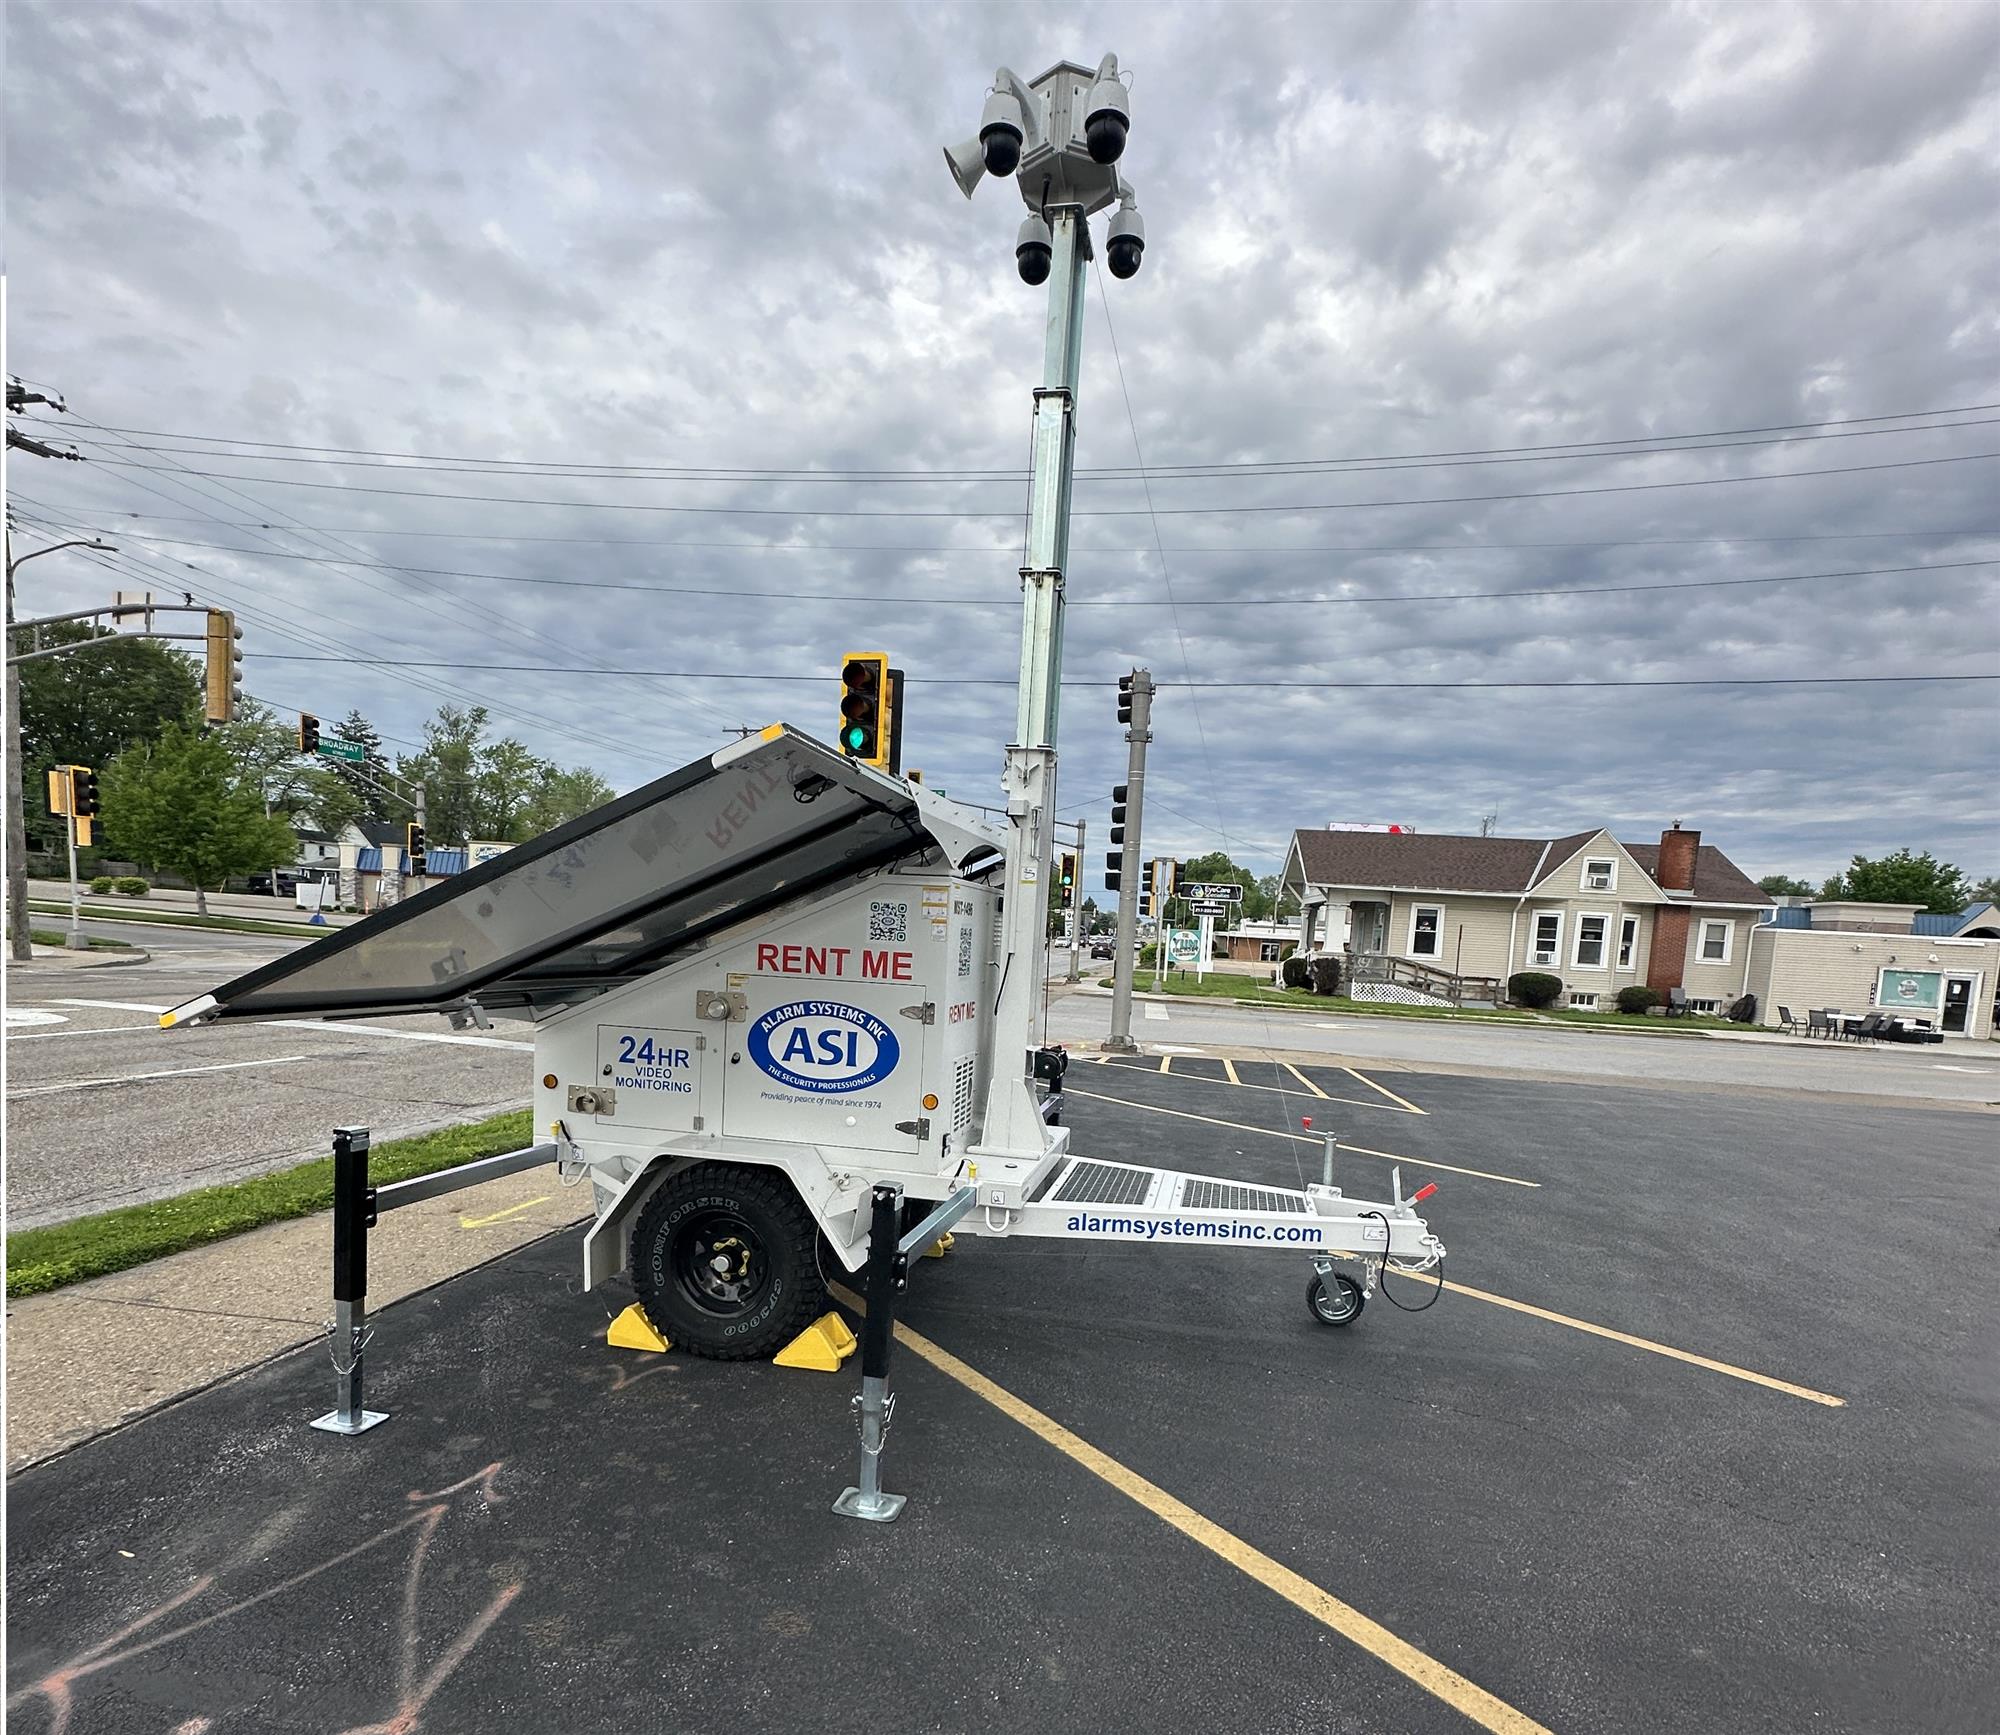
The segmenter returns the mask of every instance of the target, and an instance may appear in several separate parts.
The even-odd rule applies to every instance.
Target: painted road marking
[[[297,1055],[86,1079],[8,1091],[7,1100],[189,1075],[289,1064],[306,1060],[309,1056]]]
[[[477,1218],[460,1217],[460,1227],[465,1230],[474,1230],[498,1223],[547,1201],[550,1196],[543,1195],[506,1208],[491,1214]]]
[[[3,1019],[7,1028],[68,1023],[67,1017],[59,1013],[29,1009],[7,1008]]]
[[[1846,1399],[1640,1337],[1447,1280],[1444,1286],[1447,1290],[1716,1372],[1829,1407],[1845,1407]]]
[[[1933,1070],[1941,1070],[1956,1073],[1970,1074],[1982,1076],[1989,1075],[1990,1069],[1967,1067],[1942,1063],[1934,1063]]]
[[[1221,1060],[1227,1080],[1230,1084],[1240,1086],[1242,1082],[1236,1072],[1233,1062],[1226,1057]]]
[[[1271,1137],[1310,1144],[1323,1149],[1323,1138],[1251,1125],[1073,1088],[1066,1093],[1135,1109]],[[1356,1153],[1388,1158],[1393,1161],[1539,1190],[1541,1183],[1442,1162],[1377,1151],[1343,1143],[1337,1148]]]
[[[1162,1053],[1159,1060],[1158,1071],[1162,1076],[1171,1074],[1172,1055],[1168,1053]]]
[[[1328,1099],[1328,1093],[1312,1081],[1296,1066],[1284,1062],[1285,1069],[1313,1096],[1323,1099]]]
[[[1378,1092],[1411,1113],[1422,1115],[1427,1113],[1395,1092],[1367,1077],[1352,1067],[1341,1068],[1362,1084]]]
[[[321,1020],[268,1020],[259,1022],[260,1027],[291,1030],[305,1030],[488,1048],[533,1053],[535,1044],[527,1041],[434,1032],[418,1032],[378,1027],[368,1027],[352,1022],[332,1022]]]
[[[170,1010],[168,1006],[154,1004],[92,999],[68,998],[52,1000],[51,1004],[69,1007],[120,1010],[158,1014]]]
[[[1147,1020],[1168,1021],[1169,1014],[1166,1008],[1151,1002],[1144,1002],[1143,1007],[1143,1015]]]
[[[920,1358],[1177,1531],[1398,1672],[1493,1735],[1552,1735],[1545,1727],[1197,1511],[1004,1388],[939,1345],[900,1322],[894,1326],[895,1337]],[[866,1314],[859,1298],[837,1286],[834,1293],[851,1309]]]
[[[143,1032],[159,1033],[159,1026],[155,1021],[146,1024],[89,1028],[79,1028],[57,1031],[44,1031],[11,1036],[13,1042],[95,1037]]]

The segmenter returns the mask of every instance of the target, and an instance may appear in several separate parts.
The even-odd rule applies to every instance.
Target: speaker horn
[[[945,147],[944,154],[953,177],[960,190],[968,200],[973,196],[976,187],[985,174],[982,143],[974,137],[958,145]]]

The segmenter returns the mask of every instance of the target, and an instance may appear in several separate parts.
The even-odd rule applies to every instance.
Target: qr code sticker
[[[961,979],[968,976],[972,973],[973,941],[972,930],[968,927],[961,927],[958,934],[957,974]]]
[[[874,901],[870,903],[869,938],[871,942],[907,943],[908,933],[909,907],[906,903]]]

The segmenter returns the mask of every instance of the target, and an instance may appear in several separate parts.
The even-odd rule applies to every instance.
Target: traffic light
[[[424,827],[415,823],[409,823],[406,830],[406,847],[410,862],[409,871],[414,877],[424,875],[427,870],[427,841]]]
[[[206,617],[204,701],[204,721],[211,724],[227,723],[233,719],[241,696],[241,652],[236,647],[241,634],[230,611],[210,609]]]
[[[297,738],[299,752],[303,755],[316,755],[320,745],[320,723],[317,717],[309,713],[300,713]]]
[[[68,811],[80,819],[96,815],[100,809],[98,779],[94,769],[86,766],[73,766],[69,768],[71,782],[71,799]]]
[[[1128,785],[1121,784],[1114,787],[1112,794],[1110,841],[1115,844],[1121,844],[1124,840],[1124,829],[1127,807]]]
[[[1173,858],[1157,858],[1154,883],[1158,896],[1163,900],[1176,896],[1178,889],[1178,862]]]
[[[1075,900],[1075,891],[1078,862],[1077,856],[1071,852],[1063,852],[1058,857],[1058,873],[1062,907],[1068,908]]]
[[[1119,688],[1117,704],[1117,719],[1119,723],[1129,725],[1133,718],[1133,692],[1134,678],[1130,673],[1119,678]]]
[[[1113,851],[1106,854],[1105,882],[1108,889],[1114,891],[1120,890],[1122,883],[1122,851]]]
[[[886,653],[848,653],[843,660],[839,746],[844,755],[886,769],[890,759],[893,696]]]
[[[1141,916],[1150,917],[1154,912],[1156,901],[1156,885],[1155,862],[1147,861],[1141,866],[1141,888],[1138,911]]]
[[[54,816],[66,816],[72,812],[71,804],[73,796],[72,767],[60,766],[49,770],[47,774],[47,796],[49,812]]]

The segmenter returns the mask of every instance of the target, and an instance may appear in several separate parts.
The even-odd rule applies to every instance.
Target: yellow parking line
[[[1311,1080],[1296,1066],[1290,1063],[1283,1063],[1286,1070],[1308,1091],[1317,1098],[1328,1099],[1328,1093]]]
[[[474,1230],[498,1223],[547,1201],[549,1196],[543,1195],[517,1204],[488,1215],[476,1218],[459,1217],[461,1229]]]
[[[1172,1055],[1162,1054],[1157,1071],[1163,1075],[1169,1075],[1171,1071]]]
[[[1130,1108],[1276,1138],[1308,1143],[1318,1148],[1323,1144],[1322,1138],[1251,1125],[1072,1088],[1066,1094],[1112,1103]],[[1388,1158],[1392,1161],[1530,1188],[1540,1189],[1541,1183],[1441,1162],[1343,1144],[1340,1149],[1373,1156]]]
[[[1362,1084],[1378,1092],[1411,1113],[1421,1115],[1428,1113],[1403,1097],[1376,1082],[1350,1067],[1341,1068]]]
[[[1829,1407],[1845,1407],[1845,1399],[1740,1367],[1458,1283],[1447,1280],[1444,1287],[1453,1292],[1677,1360]]]
[[[1242,1082],[1236,1072],[1233,1062],[1227,1058],[1223,1058],[1222,1062],[1227,1080],[1230,1084],[1240,1086]]]
[[[1243,1540],[1004,1388],[950,1352],[899,1322],[894,1335],[913,1353],[1166,1524],[1388,1666],[1493,1735],[1551,1735],[1540,1724],[1317,1585]]]

